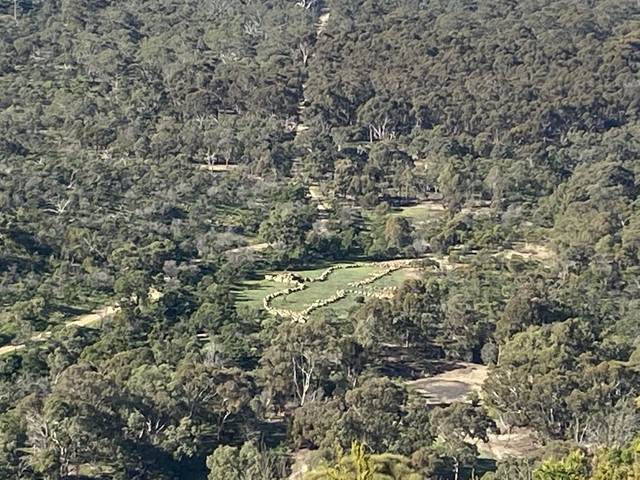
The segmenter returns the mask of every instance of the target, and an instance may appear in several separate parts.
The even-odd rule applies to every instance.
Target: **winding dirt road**
[[[111,316],[119,311],[119,307],[109,306],[105,306],[90,313],[78,316],[75,320],[68,322],[64,325],[64,328],[71,326],[87,327],[97,323]],[[0,356],[8,355],[26,347],[26,343],[0,347]],[[43,341],[52,336],[52,331],[46,331],[34,336],[29,340],[33,342]]]

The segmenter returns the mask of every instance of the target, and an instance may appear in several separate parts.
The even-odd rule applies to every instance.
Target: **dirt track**
[[[225,172],[232,171],[238,168],[238,165],[234,164],[229,165],[223,164],[213,164],[215,165],[202,164],[199,169],[206,170],[213,172]]]
[[[76,319],[65,324],[64,327],[75,326],[86,327],[97,323],[119,311],[119,307],[109,306],[105,306],[90,313],[79,316]],[[17,345],[9,345],[0,347],[0,356],[6,355],[25,348],[26,344],[19,344]],[[44,341],[52,335],[52,331],[46,331],[34,336],[29,340],[33,342]]]
[[[256,244],[250,245],[239,247],[226,251],[228,253],[254,252],[259,251],[266,249],[270,245],[268,243],[260,243]]]

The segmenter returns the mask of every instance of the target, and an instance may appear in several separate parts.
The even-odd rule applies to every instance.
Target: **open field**
[[[510,432],[495,434],[488,434],[489,442],[485,443],[479,441],[476,445],[481,455],[498,460],[504,460],[510,458],[521,458],[532,453],[539,448],[540,444],[539,440],[531,428],[515,428]]]
[[[409,219],[417,227],[431,222],[441,217],[445,214],[445,207],[441,201],[425,201],[414,205],[400,208],[398,212],[401,215]]]
[[[456,368],[434,376],[430,376],[407,382],[407,385],[413,387],[417,393],[423,397],[427,404],[449,404],[454,402],[465,401],[470,394],[479,392],[488,375],[488,367],[476,364],[462,363]]]
[[[315,302],[331,298],[339,292],[344,291],[344,296],[325,306],[319,307],[316,311],[321,311],[329,308],[339,315],[346,314],[356,303],[356,296],[369,296],[386,295],[394,288],[399,287],[406,279],[419,277],[419,269],[408,264],[402,268],[397,268],[389,272],[390,262],[371,262],[363,264],[338,264],[331,267],[331,272],[327,275],[327,268],[321,268],[289,272],[305,279],[303,288],[270,299],[270,306],[276,309],[297,312],[302,312]],[[267,273],[263,279],[245,282],[237,296],[239,306],[243,305],[254,308],[264,308],[264,300],[268,295],[283,291],[292,287],[292,283],[285,283],[269,280],[268,276],[273,274]],[[360,282],[368,282],[364,285],[359,285]]]
[[[277,307],[289,308],[295,310],[300,310],[317,299],[330,297],[339,289],[345,289],[349,283],[362,281],[374,274],[382,271],[382,269],[373,266],[369,267],[359,267],[340,269],[332,273],[325,281],[312,283],[307,289],[274,299],[273,305]],[[297,272],[312,279],[318,277],[324,269],[298,272]]]

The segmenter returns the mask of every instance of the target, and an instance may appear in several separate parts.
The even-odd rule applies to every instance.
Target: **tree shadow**
[[[445,372],[457,369],[460,366],[455,362],[442,360],[442,350],[437,347],[422,349],[392,345],[383,345],[380,357],[380,363],[376,369],[379,374],[392,378],[400,378],[404,380],[415,380],[429,376],[439,375]]]
[[[92,310],[87,308],[71,306],[72,305],[57,304],[50,310],[62,313],[66,317],[74,317],[90,313]]]

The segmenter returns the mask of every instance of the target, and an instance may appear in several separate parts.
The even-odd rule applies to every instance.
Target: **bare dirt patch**
[[[479,392],[488,375],[488,367],[474,364],[461,363],[455,365],[458,367],[440,374],[407,382],[407,384],[415,389],[418,394],[425,398],[427,404],[450,404],[454,402],[462,402],[467,401],[469,394]]]
[[[90,313],[78,316],[76,319],[65,324],[65,327],[73,326],[86,327],[97,323],[111,316],[119,311],[119,307],[109,306],[105,306]],[[0,356],[11,354],[26,347],[26,344],[19,344],[17,345],[8,345],[0,348]],[[46,331],[34,336],[29,340],[32,342],[41,342],[52,336],[52,331]]]
[[[227,251],[227,253],[236,253],[251,252],[255,252],[264,250],[269,247],[269,243],[259,243],[257,244],[249,245],[235,248]]]
[[[216,164],[212,165],[206,164],[202,164],[198,167],[202,170],[213,172],[227,172],[235,170],[240,166],[234,164],[230,165],[222,164]]]
[[[296,451],[293,455],[293,464],[291,468],[291,473],[288,478],[288,480],[303,480],[306,473],[310,470],[309,463],[311,456],[313,452],[307,449],[303,449]]]
[[[485,443],[479,442],[476,446],[481,454],[499,461],[510,458],[521,458],[534,452],[540,446],[536,435],[531,429],[523,428],[514,428],[511,432],[499,434],[488,434],[489,442]]]
[[[506,249],[493,255],[498,256],[508,259],[510,259],[515,256],[519,256],[526,260],[531,259],[538,260],[542,262],[546,262],[554,258],[554,252],[550,250],[547,246],[541,244],[525,243],[520,245],[516,245],[511,249]]]

